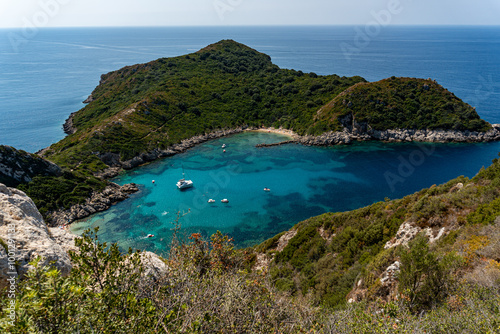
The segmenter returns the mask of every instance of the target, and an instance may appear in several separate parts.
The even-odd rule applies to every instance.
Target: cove
[[[432,185],[442,183],[461,175],[472,177],[484,166],[489,166],[500,150],[500,143],[456,144],[362,142],[344,146],[316,147],[293,144],[256,149],[255,144],[280,142],[290,138],[280,134],[260,132],[246,132],[203,143],[183,153],[129,171],[112,180],[119,184],[135,182],[141,191],[108,210],[71,225],[71,231],[79,236],[88,228],[99,226],[100,241],[115,242],[123,249],[131,248],[163,253],[168,250],[176,219],[179,212],[180,235],[184,237],[197,232],[207,237],[219,230],[232,236],[237,247],[252,246],[288,229],[302,220],[327,212],[337,212],[356,209],[389,198],[399,198]],[[181,191],[175,186],[184,171],[187,179],[193,180],[195,186]],[[220,203],[226,197],[230,203]],[[208,203],[208,199],[214,199],[215,203]],[[149,233],[155,237],[146,238]],[[266,186],[270,191],[263,191]]]

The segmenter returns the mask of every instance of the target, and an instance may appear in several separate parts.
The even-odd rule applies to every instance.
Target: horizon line
[[[353,27],[362,26],[366,24],[268,24],[256,25],[250,24],[248,25],[128,25],[104,26],[100,25],[92,26],[55,26],[37,27],[37,29],[49,29],[88,28],[208,28],[231,28],[246,27],[251,28],[266,27],[270,27],[274,28],[279,27]],[[385,28],[396,27],[500,27],[500,24],[392,24],[385,26]],[[0,29],[23,29],[26,27],[20,26],[6,26],[4,27],[0,26]]]

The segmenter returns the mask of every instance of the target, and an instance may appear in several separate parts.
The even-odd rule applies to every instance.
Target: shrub
[[[424,235],[420,234],[408,244],[409,249],[402,249],[400,253],[401,261],[401,269],[398,275],[399,285],[398,289],[403,298],[406,302],[410,310],[418,312],[424,309],[429,309],[441,303],[448,295],[454,285],[452,272],[458,267],[460,260],[457,256],[451,253],[439,259],[436,254],[429,250],[427,238]]]

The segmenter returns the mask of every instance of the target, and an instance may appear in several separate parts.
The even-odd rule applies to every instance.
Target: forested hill
[[[45,154],[48,158],[64,166],[88,165],[95,169],[105,168],[97,157],[105,153],[116,153],[124,161],[154,149],[164,149],[184,139],[216,130],[246,126],[271,126],[292,129],[300,135],[310,134],[317,135],[329,131],[339,131],[343,129],[341,121],[351,114],[358,120],[367,122],[376,129],[399,128],[433,128],[486,131],[489,125],[480,119],[475,110],[432,80],[393,78],[369,84],[359,76],[349,78],[332,75],[320,76],[316,74],[280,68],[272,63],[269,56],[231,40],[224,40],[187,55],[171,58],[163,58],[144,64],[129,66],[102,76],[99,84],[88,99],[89,104],[72,116],[72,129],[74,133],[50,148]]]
[[[359,123],[367,123],[372,128],[377,130],[400,129],[441,129],[465,131],[488,131],[491,126],[479,117],[474,108],[464,102],[432,79],[401,78],[393,77],[376,82],[356,84],[340,94],[332,101],[318,111],[317,120],[324,121],[328,124],[335,120],[351,116]]]

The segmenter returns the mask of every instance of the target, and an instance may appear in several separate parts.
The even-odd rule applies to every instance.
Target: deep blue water
[[[500,122],[500,27],[384,27],[378,35],[361,45],[357,44],[355,27],[208,27],[202,28],[128,28],[42,29],[22,40],[16,39],[23,36],[21,30],[0,30],[0,143],[33,152],[64,138],[61,125],[70,113],[83,107],[82,102],[99,82],[100,75],[127,65],[194,52],[211,43],[230,38],[270,55],[274,63],[282,67],[321,74],[360,75],[371,81],[393,76],[408,76],[434,79],[476,108],[481,117],[492,123]],[[500,150],[500,143],[432,145],[365,143],[329,148],[305,147],[295,145],[256,150],[254,143],[284,139],[274,135],[248,133],[203,144],[185,153],[133,171],[117,179],[118,183],[135,182],[141,185],[141,192],[104,213],[72,228],[77,234],[90,225],[100,225],[102,239],[109,241],[119,241],[121,245],[160,251],[164,250],[176,212],[190,210],[181,220],[184,233],[200,231],[208,235],[218,229],[233,235],[240,247],[264,240],[305,218],[325,212],[349,210],[388,198],[397,198],[431,185],[444,182],[459,175],[473,176],[482,166],[487,166]],[[174,185],[181,173],[182,166],[197,185],[191,191],[179,192]],[[228,152],[222,155],[220,148],[222,142],[228,143]],[[212,197],[218,201],[209,207],[205,200]],[[231,200],[227,206],[219,202],[224,196]],[[149,233],[155,234],[155,238],[143,239]],[[263,187],[270,187],[272,192],[262,192]]]

